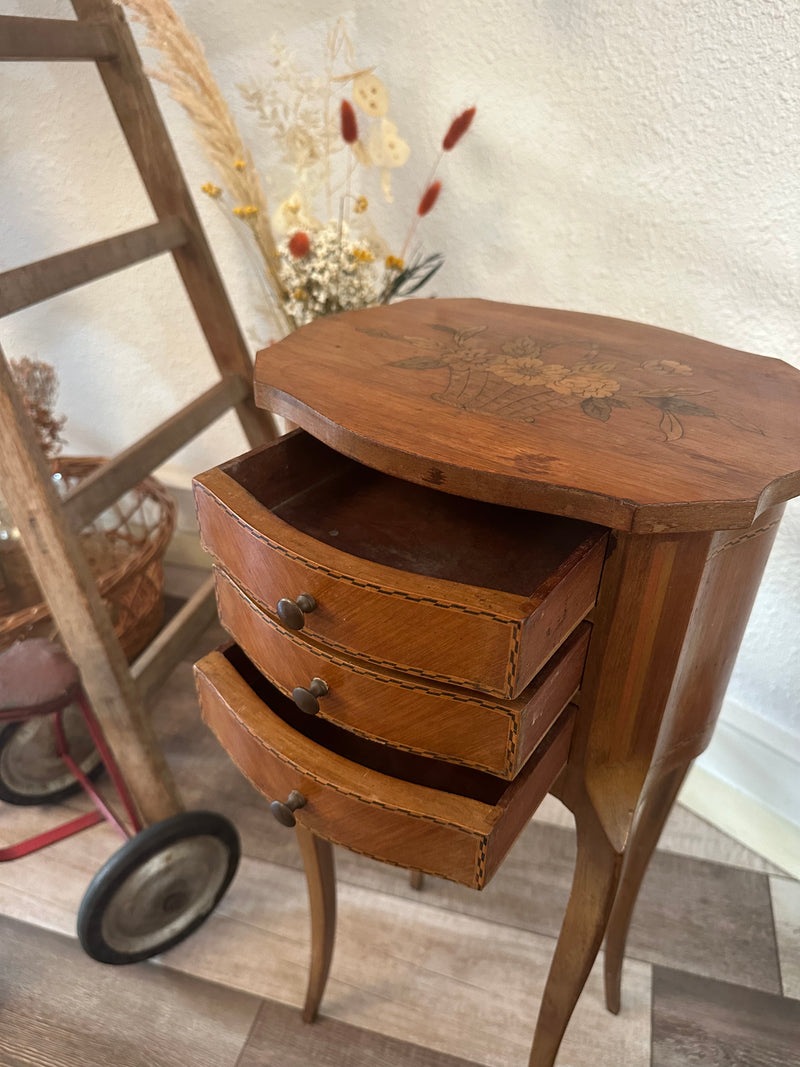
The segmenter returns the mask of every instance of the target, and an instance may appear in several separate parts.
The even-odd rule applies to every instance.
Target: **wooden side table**
[[[199,477],[196,494],[203,538],[217,560],[220,615],[241,648],[207,657],[196,669],[205,716],[242,770],[272,798],[277,817],[299,828],[312,902],[312,968],[305,1018],[315,1015],[330,964],[336,903],[330,840],[381,859],[483,886],[546,791],[554,792],[575,814],[578,848],[573,887],[542,1001],[530,1061],[531,1067],[553,1065],[563,1033],[605,935],[607,1004],[618,1011],[621,962],[630,916],[645,868],[689,764],[708,743],[785,500],[800,493],[800,373],[787,365],[646,326],[599,317],[466,300],[410,301],[318,321],[260,354],[256,369],[256,401],[306,430]]]

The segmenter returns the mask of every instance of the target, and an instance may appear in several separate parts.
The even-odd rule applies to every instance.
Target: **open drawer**
[[[382,861],[438,875],[480,889],[488,882],[515,839],[566,763],[574,717],[572,705],[561,715],[517,778],[511,783],[480,772],[390,748],[362,738],[317,717],[306,716],[264,679],[236,646],[209,654],[194,667],[204,719],[242,772],[266,796],[283,801],[296,789],[306,802],[296,813],[297,820],[319,836]]]
[[[389,668],[506,697],[517,696],[594,605],[604,558],[608,531],[591,524],[469,500],[390,477],[340,455],[300,430],[210,471],[195,479],[195,499],[204,546],[258,604],[281,617],[284,624],[328,645]]]
[[[214,569],[220,622],[261,673],[287,697],[292,697],[304,712],[321,716],[364,736],[425,755],[470,766],[507,779],[514,778],[580,686],[591,626],[581,622],[518,698],[504,699],[391,671],[333,651],[307,637],[287,631],[278,620],[263,612],[219,567]]]

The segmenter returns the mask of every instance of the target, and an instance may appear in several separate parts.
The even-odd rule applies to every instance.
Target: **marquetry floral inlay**
[[[441,338],[395,334],[386,330],[359,328],[359,332],[403,343],[417,350],[418,354],[389,364],[404,370],[448,369],[447,388],[432,394],[432,399],[450,406],[531,424],[546,413],[578,405],[584,416],[607,423],[615,409],[629,409],[639,401],[657,410],[658,427],[667,442],[684,437],[686,417],[713,419],[724,417],[707,405],[708,393],[691,387],[687,381],[693,374],[692,367],[677,360],[636,358],[611,351],[602,352],[599,344],[590,340],[559,340],[546,342],[529,335],[516,336],[500,344],[489,344],[483,336],[486,325],[461,329],[433,323],[430,328],[445,335]],[[764,433],[753,425],[736,423],[738,428]]]

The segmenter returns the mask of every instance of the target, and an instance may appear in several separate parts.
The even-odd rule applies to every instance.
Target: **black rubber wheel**
[[[77,924],[80,943],[89,956],[100,962],[117,965],[135,963],[163,952],[181,941],[202,924],[222,897],[236,872],[240,855],[239,836],[234,826],[223,816],[212,812],[199,811],[181,813],[146,828],[130,840],[112,856],[94,877],[81,903]]]
[[[0,730],[0,800],[17,805],[33,805],[59,802],[81,791],[82,787],[58,756],[53,716],[38,716],[24,721],[9,724]],[[70,753],[77,764],[89,778],[95,779],[104,769],[101,758],[93,743],[78,705],[73,703],[62,712],[62,720]]]

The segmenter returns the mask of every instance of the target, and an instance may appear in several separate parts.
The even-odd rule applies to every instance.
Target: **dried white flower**
[[[338,151],[341,147],[335,136],[337,130],[335,116],[330,115],[326,123],[326,100],[329,90],[325,80],[311,75],[299,67],[294,56],[279,37],[273,36],[271,43],[270,72],[267,80],[260,82],[251,81],[237,86],[246,107],[257,114],[261,125],[268,130],[281,150],[281,159],[299,173],[317,170],[324,166],[327,153],[332,150]]]
[[[286,309],[298,328],[319,316],[340,311],[368,307],[375,303],[380,293],[382,274],[377,268],[374,252],[365,241],[352,238],[347,224],[332,221],[312,234],[308,254],[296,259],[289,250],[289,238],[278,246],[280,276],[289,295]]]
[[[283,201],[273,215],[271,221],[273,231],[278,237],[295,232],[299,229],[306,230],[319,230],[323,224],[316,218],[300,192],[295,190],[290,197]]]

